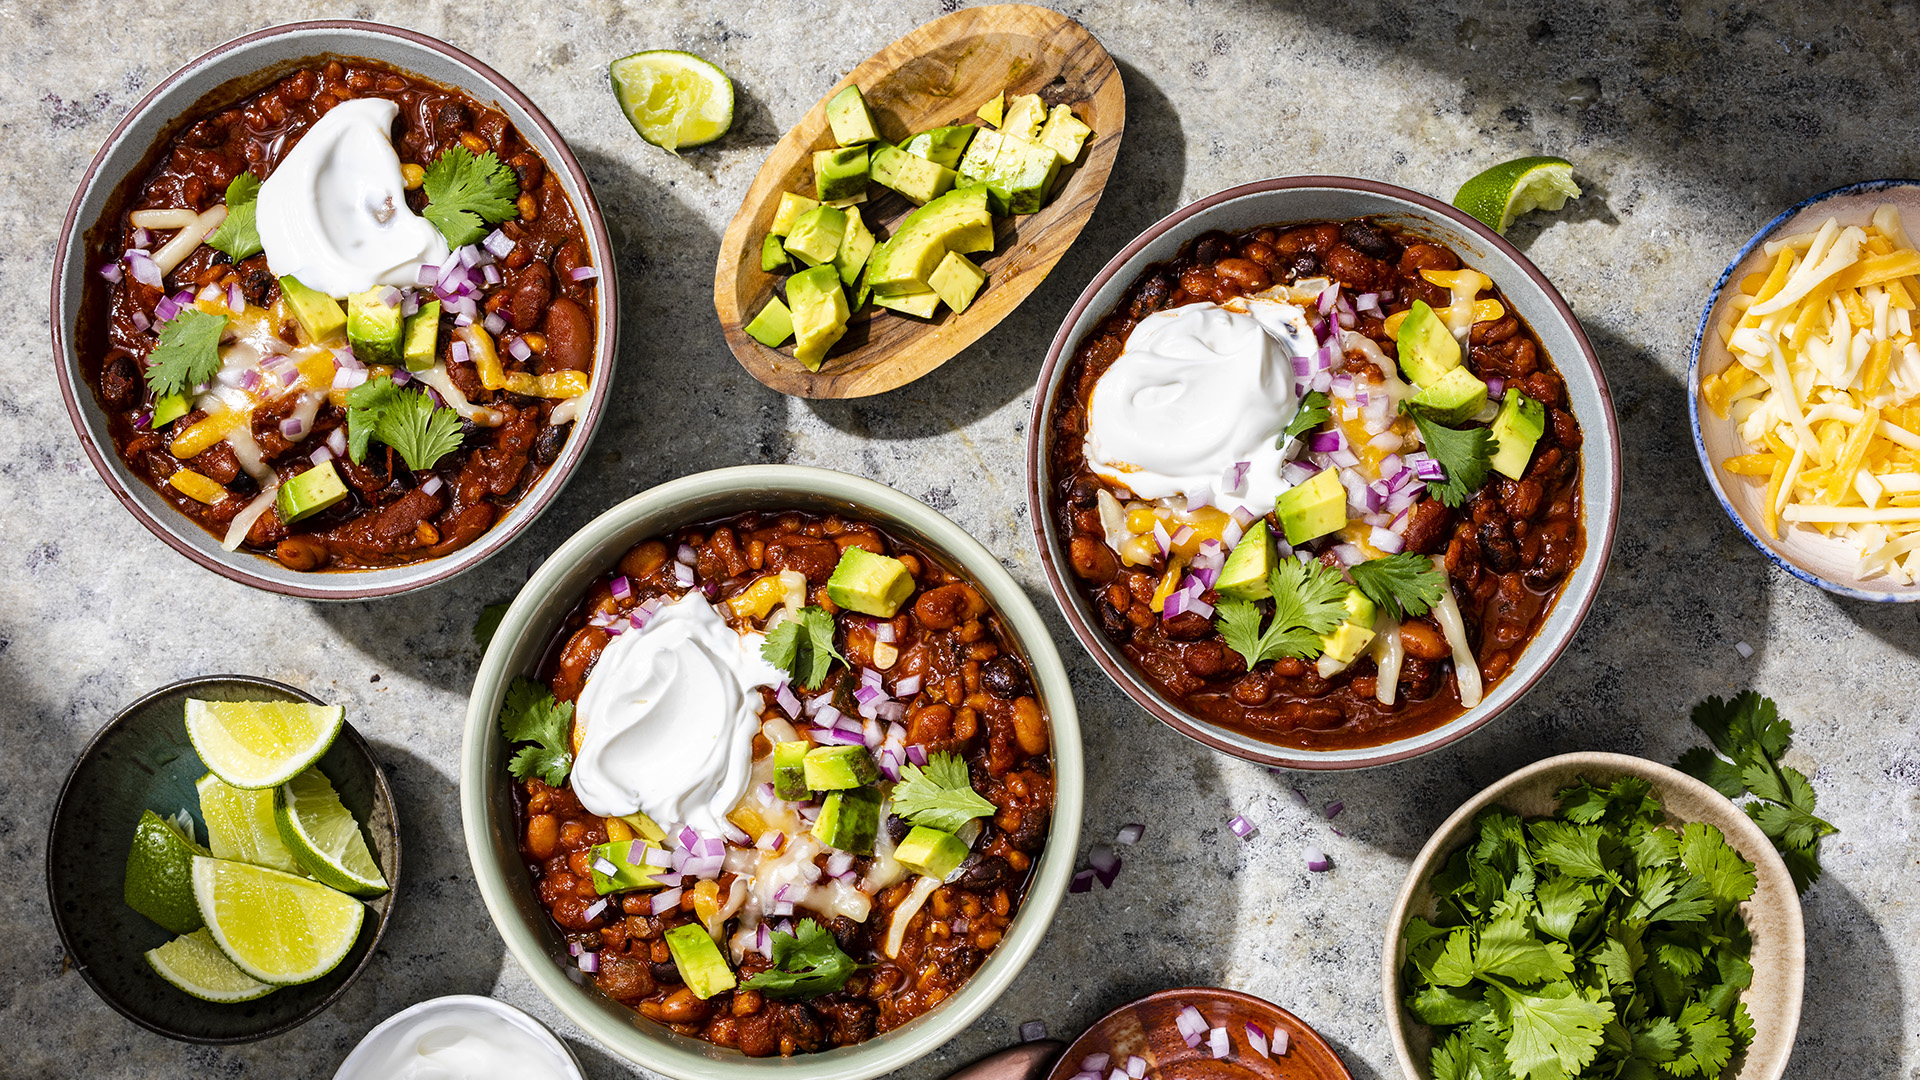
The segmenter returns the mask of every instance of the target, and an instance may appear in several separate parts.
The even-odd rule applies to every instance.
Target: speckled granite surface
[[[1152,824],[1113,890],[1070,899],[1036,962],[973,1031],[905,1073],[919,1080],[1010,1042],[1024,1019],[1070,1034],[1139,991],[1209,982],[1264,994],[1318,1025],[1361,1080],[1394,1076],[1376,976],[1383,922],[1406,863],[1435,825],[1473,791],[1525,761],[1576,748],[1613,749],[1670,761],[1693,740],[1683,716],[1697,698],[1752,686],[1777,698],[1800,732],[1795,755],[1841,834],[1826,845],[1827,878],[1807,896],[1808,984],[1793,1077],[1920,1078],[1920,913],[1913,904],[1920,797],[1920,624],[1913,609],[1840,602],[1771,570],[1725,521],[1692,460],[1682,388],[1686,348],[1706,288],[1741,241],[1786,204],[1849,180],[1920,174],[1912,100],[1915,3],[1850,4],[1838,25],[1815,4],[1506,6],[1286,0],[1086,3],[1072,10],[1119,59],[1129,94],[1130,131],[1107,198],[1078,244],[1025,306],[963,356],[916,385],[865,402],[812,404],[774,395],[742,373],[717,333],[708,281],[720,233],[772,141],[850,65],[956,2],[545,3],[530,5],[387,3],[127,5],[101,0],[0,0],[0,127],[7,182],[0,186],[0,307],[19,316],[0,357],[0,700],[6,701],[0,791],[0,1076],[326,1076],[367,1028],[408,1003],[450,992],[494,993],[556,1023],[597,1078],[629,1070],[558,1019],[501,947],[476,896],[460,836],[455,797],[460,716],[476,661],[468,626],[570,532],[623,496],[684,472],[743,462],[804,462],[864,473],[927,499],[1003,556],[1054,621],[1075,677],[1091,757],[1087,836],[1101,839],[1129,820]],[[1138,231],[1176,206],[1230,184],[1293,171],[1373,176],[1443,196],[1489,163],[1538,151],[1573,158],[1588,195],[1562,215],[1519,226],[1515,238],[1563,289],[1603,354],[1626,436],[1625,519],[1601,601],[1565,659],[1514,713],[1461,746],[1370,774],[1294,777],[1313,805],[1344,799],[1343,839],[1293,799],[1287,780],[1189,744],[1123,700],[1066,635],[1039,580],[1019,479],[1032,380],[1056,324],[1091,273]],[[115,121],[165,73],[224,39],[292,16],[381,18],[445,37],[503,70],[543,106],[585,161],[621,246],[626,356],[589,464],[539,525],[486,569],[428,594],[368,605],[324,606],[254,594],[189,565],[119,509],[83,458],[52,383],[43,319],[51,249],[74,184]],[[172,679],[222,670],[266,674],[344,704],[386,762],[400,802],[410,879],[378,964],[331,1012],[288,1036],[231,1050],[178,1046],[122,1021],[65,968],[44,902],[43,847],[51,792],[88,736],[123,704]],[[719,146],[675,160],[638,142],[611,104],[602,70],[610,56],[658,46],[696,50],[727,67],[743,92],[738,130]],[[1334,872],[1309,876],[1300,855],[1309,840],[1332,854]],[[1248,844],[1223,829],[1236,810],[1261,824]]]

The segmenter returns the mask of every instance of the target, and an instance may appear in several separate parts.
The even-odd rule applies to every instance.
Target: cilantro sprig
[[[794,684],[804,688],[819,688],[824,681],[833,661],[846,659],[834,648],[835,622],[831,613],[817,606],[800,608],[796,617],[784,620],[768,633],[762,647],[762,656],[770,663],[788,673]]]
[[[929,756],[928,765],[923,768],[909,764],[902,769],[902,779],[891,792],[892,812],[911,824],[922,825],[948,833],[956,832],[971,819],[995,815],[998,807],[972,789],[968,768],[963,758],[950,752],[936,752]]]
[[[1284,430],[1279,443],[1283,446],[1286,441],[1312,430],[1331,418],[1329,395],[1320,391],[1311,391],[1303,397],[1295,414]]]
[[[856,962],[840,948],[831,934],[813,919],[804,919],[796,924],[794,933],[775,931],[771,939],[773,967],[755,974],[742,983],[743,988],[759,991],[767,997],[778,999],[809,999],[840,990],[857,968]]]
[[[484,606],[472,630],[472,636],[475,644],[483,650],[489,646],[510,605],[510,600]]]
[[[1822,874],[1817,855],[1821,838],[1838,830],[1815,814],[1816,797],[1805,774],[1778,761],[1791,744],[1792,725],[1779,717],[1776,703],[1749,690],[1728,701],[1713,695],[1692,710],[1691,721],[1709,737],[1714,748],[1696,747],[1684,753],[1675,766],[1705,782],[1732,800],[1752,795],[1744,810],[1776,845],[1798,888],[1803,894]]]
[[[500,717],[503,734],[509,743],[524,744],[509,761],[508,769],[514,777],[524,780],[536,775],[550,786],[558,787],[565,783],[573,763],[570,736],[573,704],[557,702],[544,686],[522,675],[514,679],[507,692]]]
[[[1428,1065],[1435,1080],[1560,1080],[1572,1076],[1713,1078],[1752,1037],[1752,1026],[1738,995],[1752,982],[1751,937],[1737,908],[1755,889],[1754,869],[1712,825],[1696,822],[1674,831],[1646,780],[1626,776],[1604,786],[1583,779],[1560,793],[1559,809],[1552,819],[1527,822],[1498,806],[1481,813],[1474,836],[1430,882],[1438,906],[1434,919],[1413,918],[1404,929],[1406,1009],[1440,1031]]]
[[[195,307],[187,307],[161,325],[158,332],[159,342],[147,358],[145,380],[154,397],[180,393],[210,382],[219,371],[222,363],[218,347],[229,321],[226,316],[207,313]]]
[[[435,406],[425,392],[395,386],[390,376],[382,376],[349,390],[346,397],[349,452],[354,463],[364,463],[370,441],[375,439],[393,448],[414,472],[429,470],[442,457],[460,447],[462,440],[459,416],[454,410]]]
[[[421,186],[430,201],[422,214],[442,233],[449,245],[455,248],[479,242],[486,234],[486,225],[502,223],[519,215],[516,200],[520,189],[513,172],[490,151],[476,156],[462,146],[453,146],[442,152],[426,169]]]
[[[1423,615],[1443,596],[1448,584],[1446,576],[1427,557],[1412,553],[1402,552],[1359,563],[1347,569],[1354,585],[1381,610],[1398,622],[1407,615]]]
[[[262,252],[264,248],[257,228],[256,205],[261,182],[249,172],[242,172],[229,183],[225,193],[226,217],[218,227],[204,239],[206,244],[227,254],[232,261],[237,262]]]
[[[1348,586],[1338,573],[1318,562],[1306,563],[1290,558],[1279,561],[1269,573],[1268,582],[1272,599],[1272,615],[1262,630],[1261,606],[1254,601],[1225,599],[1217,605],[1215,623],[1227,646],[1244,658],[1248,667],[1283,657],[1309,658],[1321,652],[1320,638],[1330,632],[1348,617],[1345,602]]]
[[[1499,448],[1488,427],[1456,429],[1440,423],[1425,409],[1410,403],[1403,407],[1416,424],[1427,454],[1443,465],[1445,479],[1425,481],[1430,494],[1448,507],[1458,507],[1486,483],[1492,457]]]

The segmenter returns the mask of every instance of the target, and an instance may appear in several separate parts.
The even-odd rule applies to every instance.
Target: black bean
[[[986,663],[982,670],[982,683],[990,694],[1002,700],[1009,700],[1031,694],[1031,683],[1023,666],[1016,658],[1002,655]]]
[[[988,856],[975,852],[963,862],[958,876],[953,883],[958,887],[977,892],[984,892],[995,889],[1006,883],[1011,878],[1011,869],[1004,859],[996,856]]]
[[[566,426],[549,426],[541,429],[534,441],[533,456],[541,465],[551,465],[558,457],[565,445],[572,425]]]
[[[1346,243],[1373,258],[1388,261],[1397,261],[1400,254],[1400,247],[1385,231],[1365,221],[1351,221],[1343,226],[1341,236]]]
[[[675,964],[671,962],[657,962],[650,964],[650,972],[656,982],[674,985],[679,984],[682,980],[679,972]]]

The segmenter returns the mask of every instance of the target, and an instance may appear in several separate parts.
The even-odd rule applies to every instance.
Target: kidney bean
[[[1399,256],[1397,266],[1402,275],[1416,278],[1421,270],[1449,271],[1459,269],[1461,265],[1456,255],[1447,248],[1432,244],[1415,242],[1406,246]]]
[[[1223,233],[1215,231],[1204,234],[1193,243],[1193,256],[1198,262],[1209,264],[1216,263],[1223,257],[1232,251],[1232,240]]]
[[[542,374],[563,370],[586,371],[591,368],[593,344],[593,324],[585,309],[574,300],[561,297],[553,300],[546,312],[543,331],[547,339],[547,349],[539,356],[537,370]]]
[[[510,271],[505,279],[506,301],[500,310],[513,328],[522,331],[532,330],[539,325],[543,314],[547,311],[552,294],[552,275],[545,263],[533,262],[517,270]]]
[[[123,352],[113,354],[102,369],[99,385],[102,403],[115,410],[125,409],[139,402],[142,383],[140,374],[131,356]]]
[[[1320,257],[1340,239],[1340,226],[1330,223],[1321,223],[1283,232],[1271,244],[1283,255],[1293,256],[1305,252]]]
[[[1017,698],[1031,693],[1031,682],[1024,665],[1012,656],[1000,656],[986,663],[982,669],[982,685],[993,697],[1005,700]]]
[[[1453,511],[1437,500],[1425,499],[1413,505],[1404,535],[1405,549],[1418,554],[1433,554],[1444,547],[1453,522]]]

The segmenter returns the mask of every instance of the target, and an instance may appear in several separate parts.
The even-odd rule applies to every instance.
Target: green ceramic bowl
[[[47,846],[47,890],[58,933],[71,963],[106,1003],[137,1024],[170,1038],[197,1043],[240,1043],[282,1034],[328,1008],[367,967],[387,924],[399,886],[400,846],[392,796],[382,771],[364,739],[348,724],[318,764],[362,826],[374,855],[392,890],[369,902],[371,913],[352,951],[332,972],[313,982],[284,988],[251,1002],[219,1005],[192,997],[159,978],[142,955],[175,936],[128,907],[123,900],[125,863],[134,827],[147,808],[168,817],[183,807],[194,815],[199,840],[206,838],[194,784],[207,771],[188,740],[183,719],[186,699],[322,702],[290,686],[247,676],[207,676],[166,685],[129,706],[96,734],[72,769],[56,803]]]
[[[1065,893],[1073,869],[1084,791],[1082,748],[1071,689],[1048,630],[1024,592],[989,551],[946,517],[906,495],[868,480],[832,471],[789,466],[746,466],[695,474],[642,492],[601,515],[566,542],[530,579],[507,611],[480,666],[469,706],[462,757],[461,805],[467,845],[483,899],[511,952],[541,990],[563,1013],[612,1051],[646,1068],[684,1080],[761,1080],[774,1074],[811,1080],[863,1080],[901,1067],[931,1052],[966,1028],[1000,996],[1037,948]],[[574,967],[558,932],[533,894],[530,876],[518,850],[505,743],[495,721],[510,679],[534,671],[559,623],[589,585],[633,544],[683,525],[750,510],[777,508],[858,515],[922,546],[980,587],[1027,661],[1042,705],[1052,724],[1056,799],[1049,841],[1021,909],[1003,942],[962,989],[931,1012],[860,1045],[786,1059],[757,1059],[672,1033],[570,977]]]

